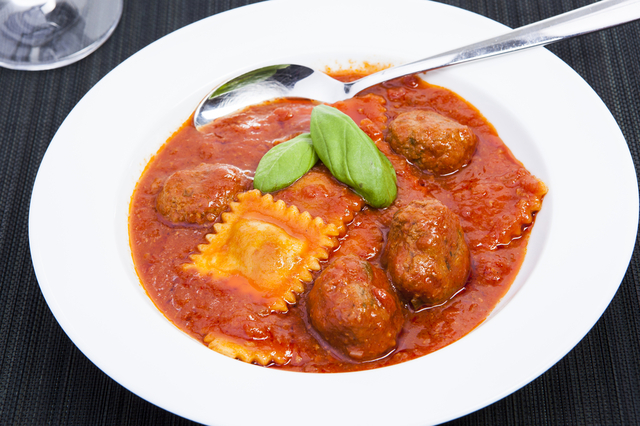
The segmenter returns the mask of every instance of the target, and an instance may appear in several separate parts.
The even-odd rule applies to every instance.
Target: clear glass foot
[[[123,5],[122,0],[0,0],[0,66],[20,70],[43,70],[61,67],[80,60],[94,51],[109,37],[116,27],[121,17]]]

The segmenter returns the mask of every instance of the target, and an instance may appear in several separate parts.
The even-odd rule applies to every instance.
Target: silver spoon
[[[200,103],[194,116],[195,127],[199,130],[216,119],[251,105],[277,98],[291,97],[306,98],[328,103],[346,99],[373,85],[405,75],[432,70],[470,61],[491,57],[532,47],[544,45],[640,19],[640,0],[603,0],[596,3],[510,31],[503,35],[410,63],[380,71],[350,83],[343,83],[330,77],[323,73],[302,65],[286,64],[268,66],[245,73],[218,86]]]

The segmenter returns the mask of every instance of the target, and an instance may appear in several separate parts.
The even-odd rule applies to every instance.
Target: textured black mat
[[[185,425],[194,423],[169,413],[130,393],[99,370],[68,339],[50,312],[39,289],[30,258],[27,220],[31,191],[38,168],[49,142],[66,116],[83,95],[108,72],[128,57],[164,35],[201,18],[253,2],[245,0],[125,0],[123,17],[113,36],[96,52],[80,62],[61,69],[41,72],[24,72],[0,69],[0,425]],[[487,408],[449,423],[455,425],[640,425],[640,254],[637,246],[632,261],[619,291],[604,315],[583,341],[553,368],[524,388]],[[637,170],[640,162],[640,21],[551,46],[551,50],[573,67],[596,91],[612,112],[627,139]],[[471,10],[515,28],[592,2],[585,0],[445,0],[449,4]],[[283,413],[283,421],[301,423],[300,419],[288,419]]]

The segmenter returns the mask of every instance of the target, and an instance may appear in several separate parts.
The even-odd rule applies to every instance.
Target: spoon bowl
[[[380,71],[352,82],[344,83],[330,77],[324,73],[302,65],[294,64],[282,64],[266,66],[242,74],[216,87],[199,105],[194,115],[194,124],[198,131],[218,118],[252,105],[278,98],[305,98],[327,103],[332,103],[349,98],[369,87],[382,82],[410,74],[428,71],[544,45],[640,19],[640,0],[603,0],[596,3],[510,31],[501,36],[495,37],[420,60]]]
[[[217,118],[231,113],[249,105],[261,103],[272,99],[285,97],[314,99],[322,102],[331,103],[345,98],[345,84],[331,77],[324,73],[302,65],[289,64],[263,67],[243,74],[219,86],[201,102],[194,116],[194,123],[197,129],[200,129]]]

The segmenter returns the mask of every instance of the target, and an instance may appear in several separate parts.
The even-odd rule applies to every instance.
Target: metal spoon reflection
[[[544,45],[640,19],[640,0],[604,0],[593,4],[507,32],[506,34],[403,65],[383,70],[349,83],[343,83],[309,67],[293,64],[284,64],[268,66],[251,71],[234,78],[215,88],[199,105],[194,116],[195,127],[199,130],[216,119],[251,105],[277,98],[291,97],[296,98],[305,98],[330,103],[346,99],[373,85],[402,76],[509,53],[532,47]]]

